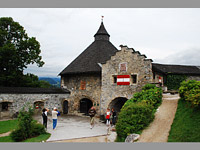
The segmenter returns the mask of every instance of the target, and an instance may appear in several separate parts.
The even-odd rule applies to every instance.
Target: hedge
[[[161,104],[162,100],[162,89],[155,86],[156,85],[150,84],[146,84],[142,89],[142,91],[140,92],[135,93],[132,98],[125,103],[123,107],[125,107],[130,104],[135,102],[144,101],[145,103],[153,105],[155,109]]]
[[[122,108],[121,112],[119,113],[118,120],[116,125],[116,129],[118,137],[119,139],[120,137],[123,142],[127,136],[132,133],[138,133],[147,126],[148,126],[151,121],[152,121],[154,117],[153,110],[153,106],[151,105],[149,105],[143,102],[139,102],[137,103],[133,103],[129,105],[126,107]]]
[[[13,140],[17,142],[19,142],[27,139],[30,138],[37,136],[41,134],[45,134],[46,133],[45,129],[43,125],[37,123],[37,121],[33,120],[33,117],[32,117],[34,110],[30,107],[29,106],[28,110],[25,110],[24,106],[20,111],[18,117],[18,124],[17,129],[13,131],[10,135]]]
[[[121,110],[119,114],[118,119],[116,126],[117,136],[117,141],[119,142],[124,141],[127,136],[132,133],[140,133],[144,128],[148,126],[153,119],[154,118],[154,114],[158,106],[161,104],[162,100],[162,89],[157,87],[156,86],[151,84],[148,84],[143,87],[141,92],[138,92],[133,95],[133,98],[129,99],[124,105]]]
[[[179,89],[179,93],[181,98],[189,102],[195,107],[199,107],[200,105],[200,81],[192,80],[188,80],[190,81],[184,81],[181,83],[181,87]]]

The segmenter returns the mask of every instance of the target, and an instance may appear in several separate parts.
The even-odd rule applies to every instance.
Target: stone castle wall
[[[200,81],[200,76],[188,76],[187,80],[195,80]]]
[[[129,47],[122,47],[122,49],[118,52],[117,52],[115,56],[112,56],[110,60],[109,60],[104,64],[102,64],[102,78],[101,99],[101,113],[105,112],[107,107],[108,107],[110,102],[116,98],[121,97],[123,97],[129,99],[133,96],[133,92],[134,93],[141,90],[142,86],[153,81],[152,67],[151,60],[149,60],[145,59],[145,56],[140,54],[139,52],[136,52],[132,49],[127,48]],[[114,76],[116,76],[117,75],[137,75],[137,82],[135,83],[134,84],[131,78],[130,85],[117,85],[117,83],[114,83]],[[119,68],[120,63],[126,63],[127,65],[126,71],[120,71],[120,66]]]
[[[3,102],[7,102],[9,103],[8,107],[9,105],[8,111],[1,111],[2,107],[0,107],[0,114],[0,118],[6,116],[12,117],[15,113],[20,111],[20,109],[26,105],[28,103],[33,106],[34,106],[34,103],[37,102],[43,103],[43,107],[50,109],[50,114],[51,112],[51,110],[55,107],[57,107],[58,110],[62,112],[63,108],[63,101],[67,99],[69,96],[69,94],[0,94],[0,106],[1,106]],[[40,111],[39,113],[41,113]]]
[[[99,111],[100,100],[101,90],[101,79],[100,74],[93,74],[87,75],[79,74],[81,75],[66,76],[62,77],[62,79],[61,86],[62,86],[68,89],[71,93],[69,99],[68,97],[69,107],[69,113],[78,113],[80,109],[80,100],[84,98],[86,98],[92,101],[93,105],[95,105],[97,112]]]

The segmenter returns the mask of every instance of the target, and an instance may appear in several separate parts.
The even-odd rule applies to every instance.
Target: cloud
[[[200,48],[192,48],[194,49],[190,49],[177,52],[168,56],[163,59],[155,59],[155,62],[169,64],[174,64],[189,65],[193,65],[200,66]]]
[[[147,56],[147,58],[163,63],[185,63],[199,64],[198,55],[199,57],[198,47],[200,47],[199,41],[200,37],[200,9],[169,9],[156,8],[158,9],[150,8],[149,9],[135,8],[68,8],[0,8],[0,17],[7,16],[11,17],[23,26],[30,37],[35,37],[41,43],[41,55],[46,64],[41,68],[34,66],[30,66],[25,71],[39,75],[56,76],[84,50],[94,41],[94,35],[97,31],[100,25],[102,14],[104,17],[104,24],[110,36],[110,40],[119,50],[119,45],[122,44],[141,52]],[[189,54],[185,55],[184,54],[191,50],[191,54],[189,60],[185,59]],[[191,47],[197,47],[197,49],[189,49]]]

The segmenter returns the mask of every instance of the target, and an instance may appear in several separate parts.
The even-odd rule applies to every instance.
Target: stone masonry
[[[70,76],[71,77],[64,76],[64,79],[62,76],[61,82],[61,86],[65,86],[71,93],[68,99],[69,105],[69,113],[78,113],[80,109],[80,100],[84,98],[86,98],[92,101],[93,105],[96,104],[96,109],[98,113],[99,110],[101,86],[101,78],[99,74],[92,74],[88,75],[80,74],[76,74],[78,75]]]
[[[109,60],[104,64],[102,64],[102,77],[101,98],[101,113],[105,112],[106,109],[111,101],[118,97],[123,97],[129,99],[132,97],[133,93],[140,91],[142,87],[143,86],[148,83],[152,83],[153,79],[152,66],[151,62],[153,62],[149,59],[146,59],[145,55],[142,55],[138,52],[133,49],[126,46],[122,46],[120,51],[117,52],[116,55],[112,56],[110,60]],[[113,77],[117,75],[136,75],[138,80],[134,84],[132,80],[130,81],[130,85],[117,85],[114,81]],[[119,67],[120,63],[126,63],[127,65],[127,70],[125,71],[120,71]]]
[[[42,107],[48,108],[51,110],[55,107],[57,107],[58,110],[62,112],[63,108],[63,103],[69,96],[69,94],[0,94],[0,105],[2,105],[2,103],[7,102],[9,103],[8,108],[9,106],[8,111],[4,111],[0,110],[0,118],[7,117],[12,117],[17,111],[18,113],[20,109],[28,103],[30,103],[30,105],[34,106],[35,103],[40,103]],[[41,114],[41,109],[43,108],[40,108],[40,112]],[[0,107],[1,110],[3,108],[1,107]],[[50,112],[51,114],[51,111]]]

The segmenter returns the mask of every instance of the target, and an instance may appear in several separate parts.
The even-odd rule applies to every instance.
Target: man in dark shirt
[[[114,109],[113,107],[112,109],[112,113],[111,111],[112,119],[112,126],[115,126],[116,120],[116,116],[117,118],[115,110]]]
[[[95,107],[92,106],[89,110],[88,113],[90,117],[90,128],[92,129],[94,126],[94,117],[96,113]]]

